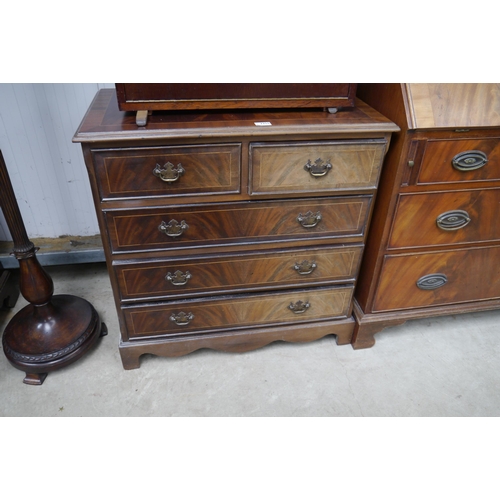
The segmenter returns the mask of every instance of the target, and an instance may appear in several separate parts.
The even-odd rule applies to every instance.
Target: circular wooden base
[[[70,295],[57,295],[52,297],[48,304],[41,306],[28,305],[17,313],[8,324],[3,335],[3,347],[5,355],[11,364],[16,368],[26,372],[24,383],[32,385],[42,385],[47,373],[66,366],[77,360],[91,348],[99,337],[107,334],[105,325],[101,322],[98,314],[92,305],[84,299]]]

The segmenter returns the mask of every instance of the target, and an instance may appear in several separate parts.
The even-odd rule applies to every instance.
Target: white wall
[[[114,84],[85,83],[55,84],[48,83],[32,84],[0,83],[0,145],[29,238],[49,237],[54,238],[62,235],[83,236],[96,235],[99,231],[86,170],[80,144],[72,144],[72,138],[98,89],[106,87],[114,87]],[[11,239],[5,220],[0,210],[0,241],[7,241]]]

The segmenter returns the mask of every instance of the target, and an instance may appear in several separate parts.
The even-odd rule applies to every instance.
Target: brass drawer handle
[[[310,173],[314,177],[321,177],[326,175],[332,168],[332,166],[329,159],[325,164],[321,158],[316,159],[314,164],[309,160],[303,168]]]
[[[180,313],[172,313],[169,319],[173,322],[179,326],[185,326],[189,324],[194,318],[194,316],[191,312],[187,313],[183,312],[178,312]]]
[[[181,163],[179,163],[176,168],[171,162],[167,162],[162,168],[158,163],[153,171],[153,174],[158,177],[163,181],[168,183],[172,183],[178,180],[185,172],[184,168],[183,168]]]
[[[295,303],[290,303],[289,308],[293,313],[297,314],[301,314],[305,312],[310,306],[310,303],[306,301],[306,303],[300,300]]]
[[[447,277],[443,274],[438,273],[436,274],[431,274],[421,277],[416,283],[417,287],[422,290],[433,290],[439,288],[443,286],[447,283]]]
[[[305,260],[301,263],[296,263],[293,268],[293,269],[297,271],[299,275],[308,275],[312,273],[317,267],[317,264],[314,262],[310,262],[306,260]]]
[[[304,215],[300,212],[296,220],[305,228],[311,228],[316,227],[319,222],[321,221],[322,217],[320,212],[319,211],[315,214],[314,214],[310,211],[309,211]]]
[[[480,151],[474,150],[458,153],[452,160],[452,166],[456,169],[460,171],[470,171],[478,169],[483,167],[488,162],[488,158],[486,154]]]
[[[184,220],[179,223],[173,218],[168,224],[163,221],[158,227],[159,231],[165,234],[170,237],[174,238],[179,236],[183,234],[189,227],[187,223]]]
[[[189,280],[192,276],[189,272],[183,273],[179,270],[178,270],[173,273],[172,275],[169,271],[165,277],[166,281],[170,282],[173,285],[178,286],[182,286],[186,285]]]
[[[447,231],[454,231],[462,228],[469,224],[471,220],[470,216],[466,211],[462,210],[454,210],[452,211],[444,212],[437,217],[436,222],[437,226],[441,229]]]

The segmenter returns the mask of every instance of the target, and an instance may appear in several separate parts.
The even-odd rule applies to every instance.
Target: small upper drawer
[[[240,168],[241,148],[240,144],[223,144],[221,145],[199,145],[152,148],[135,148],[104,150],[94,150],[93,153],[99,190],[101,199],[118,198],[189,195],[193,194],[240,193]]]
[[[487,139],[447,140],[429,140],[426,144],[418,177],[417,184],[447,183],[471,181],[500,180],[500,138],[489,138]]]
[[[372,189],[376,187],[387,143],[385,139],[363,140],[301,143],[254,143],[250,145],[251,178],[249,189],[251,195],[268,194],[285,194],[319,192],[329,192],[358,189]]]
[[[500,239],[500,220],[497,209],[500,205],[500,189],[482,189],[404,195],[400,195],[389,243],[389,248],[402,248],[492,241]]]
[[[364,230],[372,197],[368,196],[351,196],[314,199],[304,199],[268,202],[260,201],[238,203],[216,204],[133,210],[112,210],[105,212],[113,251],[139,251],[172,249],[187,246],[216,246],[222,244],[242,244],[289,239],[301,240],[319,238],[347,238],[352,242],[362,241],[364,237]]]

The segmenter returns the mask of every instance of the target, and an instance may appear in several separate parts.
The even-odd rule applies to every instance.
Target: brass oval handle
[[[316,159],[314,165],[309,159],[304,167],[304,169],[307,171],[314,177],[321,177],[326,175],[332,168],[330,161],[325,162],[320,158]]]
[[[484,152],[476,150],[472,150],[459,153],[452,160],[452,166],[456,169],[460,171],[470,171],[478,169],[483,167],[488,161],[488,157]]]
[[[310,307],[310,303],[308,301],[304,302],[300,300],[295,303],[290,303],[289,308],[290,310],[296,314],[302,314]]]
[[[317,264],[314,262],[310,262],[306,260],[305,260],[301,263],[296,263],[293,268],[293,269],[297,271],[299,275],[308,275],[312,273],[317,267]]]
[[[168,224],[163,221],[158,227],[159,231],[165,234],[170,237],[174,238],[179,236],[183,234],[189,227],[187,223],[184,220],[179,223],[173,218]]]
[[[447,231],[454,231],[462,228],[466,226],[471,220],[470,216],[466,211],[462,210],[454,210],[452,211],[444,212],[437,217],[436,222],[437,226],[441,229]]]
[[[173,322],[179,326],[183,326],[187,325],[194,319],[194,315],[191,312],[187,313],[180,311],[182,312],[176,313],[172,313],[169,319]]]
[[[183,168],[181,163],[179,163],[176,168],[171,162],[167,162],[162,168],[158,163],[153,171],[153,174],[158,177],[163,181],[168,183],[172,183],[178,180],[185,172],[184,168]]]
[[[296,220],[305,228],[311,228],[316,227],[319,222],[321,221],[322,217],[320,212],[319,211],[315,214],[310,211],[309,211],[304,215],[300,212]]]
[[[187,284],[189,280],[192,276],[187,270],[186,274],[179,270],[178,270],[173,273],[172,275],[169,271],[165,277],[166,281],[170,282],[172,285],[179,286],[183,286]]]
[[[422,277],[416,282],[417,287],[422,290],[433,290],[441,287],[446,284],[448,280],[446,275],[439,273],[434,274],[430,274]]]

